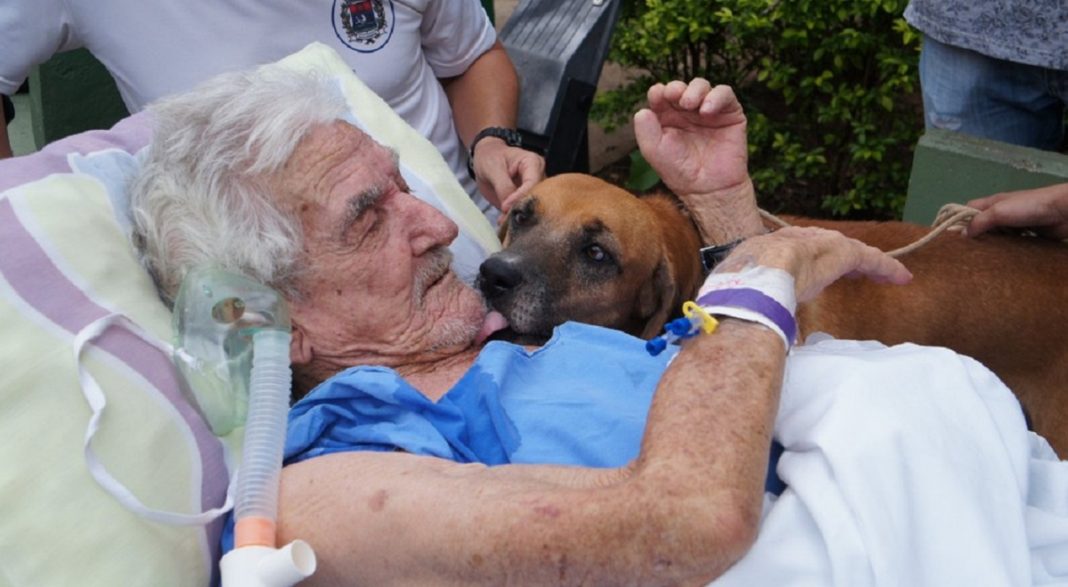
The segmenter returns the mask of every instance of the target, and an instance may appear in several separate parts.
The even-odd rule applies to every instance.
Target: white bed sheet
[[[824,339],[793,349],[774,435],[786,447],[776,470],[788,487],[778,498],[768,495],[759,537],[751,551],[713,586],[812,585],[976,586],[1068,584],[1068,461],[1059,461],[1046,441],[1027,430],[1016,399],[996,377],[978,362],[945,349],[906,345],[894,346]]]

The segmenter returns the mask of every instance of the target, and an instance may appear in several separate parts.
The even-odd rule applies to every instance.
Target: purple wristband
[[[781,304],[773,298],[756,289],[745,288],[712,290],[695,301],[700,307],[718,306],[726,306],[749,310],[764,316],[773,322],[783,333],[791,344],[796,338],[797,325],[794,316]]]

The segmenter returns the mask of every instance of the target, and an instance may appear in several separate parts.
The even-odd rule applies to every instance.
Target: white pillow
[[[83,442],[90,413],[79,384],[73,350],[74,338],[82,328],[110,312],[120,313],[160,340],[171,340],[170,316],[129,246],[125,182],[138,167],[137,153],[150,141],[150,118],[138,113],[110,129],[68,137],[26,157],[0,161],[0,409],[0,460],[1,578],[15,585],[204,585],[217,579],[219,523],[204,527],[170,527],[147,521],[124,509],[91,478],[83,457]],[[213,435],[182,394],[176,372],[167,355],[121,326],[113,326],[86,348],[82,361],[103,388],[109,404],[92,446],[110,471],[150,508],[195,513],[222,505],[228,478],[227,462],[240,446],[239,430],[222,441]],[[453,248],[458,272],[471,279],[481,259],[499,247],[493,228],[467,196],[433,146],[399,118],[363,84],[331,49],[317,43],[268,67],[312,69],[334,75],[352,107],[350,120],[400,154],[403,175],[416,194],[454,219],[462,234]]]

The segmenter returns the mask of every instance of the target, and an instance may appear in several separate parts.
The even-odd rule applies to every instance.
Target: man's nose
[[[449,245],[458,236],[458,227],[453,221],[429,204],[409,194],[409,206],[408,225],[411,232],[411,241],[415,254],[421,254],[432,248]]]

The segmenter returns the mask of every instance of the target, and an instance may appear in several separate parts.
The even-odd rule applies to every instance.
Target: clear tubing
[[[281,329],[264,328],[253,334],[253,353],[247,417],[235,508],[235,519],[238,524],[245,518],[259,518],[275,522],[277,514],[277,501],[291,385],[290,354],[290,332]],[[241,546],[242,536],[236,536],[236,545]]]

